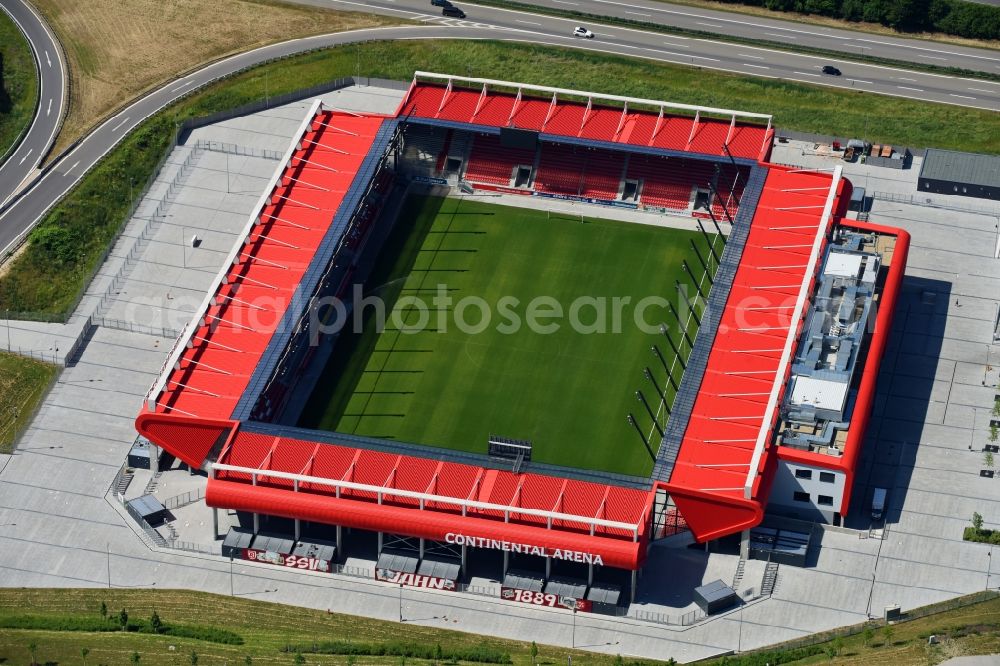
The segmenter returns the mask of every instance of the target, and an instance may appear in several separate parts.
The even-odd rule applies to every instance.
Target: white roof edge
[[[483,85],[497,85],[511,88],[550,93],[571,95],[627,103],[640,104],[671,109],[700,112],[733,117],[739,117],[771,121],[773,115],[734,110],[724,109],[630,97],[529,84],[483,78],[467,77],[420,71],[416,71],[413,78],[427,78],[445,81],[458,81]]]
[[[307,128],[322,105],[322,100],[316,98],[310,106],[304,119],[290,142],[289,146],[249,217],[248,221],[234,243],[219,272],[209,288],[204,299],[174,344],[171,352],[162,367],[159,375],[146,397],[146,406],[153,412],[160,395],[164,390],[168,379],[194,333],[200,326],[200,321],[211,305],[219,288],[238,254],[242,248],[245,240],[253,230],[260,215],[271,196],[281,175],[287,166]]]
[[[212,463],[210,469],[277,478],[338,488],[420,500],[468,508],[506,512],[603,527],[626,530],[635,533],[640,525],[592,517],[492,503],[387,487],[299,474],[232,465],[221,463]]]
[[[767,405],[757,437],[747,476],[743,490],[745,499],[751,499],[753,486],[756,479],[761,459],[771,431],[771,423],[778,405],[784,383],[784,376],[791,360],[798,331],[798,323],[801,319],[809,296],[808,289],[819,259],[822,242],[831,217],[838,186],[842,176],[842,166],[838,165],[833,170],[831,185],[812,246],[807,267],[804,272],[794,311],[790,321],[795,324],[789,328],[783,348],[781,359],[769,397]]]

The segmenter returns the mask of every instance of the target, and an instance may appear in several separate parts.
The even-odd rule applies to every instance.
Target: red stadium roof
[[[527,473],[523,474],[431,459],[243,431],[236,433],[221,455],[207,486],[206,500],[209,505],[393,533],[401,533],[444,542],[449,534],[593,554],[610,566],[634,569],[644,560],[649,491]]]
[[[768,115],[685,105],[506,82],[418,72],[399,109],[399,115],[501,127],[513,127],[551,134],[639,146],[723,156],[727,147],[733,157],[757,160],[767,158],[773,134]],[[565,100],[567,96],[588,99],[587,103]],[[658,113],[647,110],[635,110],[636,106],[659,109]],[[516,92],[498,92],[490,88],[501,87]],[[691,115],[670,114],[671,110],[681,110]],[[738,120],[740,117],[755,121],[751,123]],[[622,106],[607,106],[608,101]],[[724,120],[713,116],[729,116]]]

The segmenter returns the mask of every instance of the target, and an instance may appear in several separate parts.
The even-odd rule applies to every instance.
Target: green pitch
[[[661,334],[641,331],[634,322],[636,304],[650,296],[667,298],[678,307],[676,281],[691,283],[681,266],[682,258],[701,273],[690,243],[693,239],[704,257],[709,256],[703,235],[695,232],[561,215],[457,199],[410,197],[364,291],[385,299],[388,317],[381,333],[374,307],[367,307],[362,332],[345,330],[305,411],[300,426],[485,453],[489,434],[532,441],[534,461],[636,475],[650,474],[652,457],[626,416],[632,412],[655,452],[660,438],[636,391],[641,389],[655,413],[660,401],[658,390],[643,374],[648,365],[660,390],[673,397],[664,366],[650,347],[656,343],[668,366],[676,356]],[[541,330],[529,329],[529,303],[539,297],[550,297],[562,307],[563,317],[534,317]],[[674,320],[663,303],[652,303],[643,314],[650,325]],[[467,297],[480,297],[491,312],[487,323],[480,303],[459,305]],[[554,311],[554,302],[548,298],[535,314]],[[578,297],[587,297],[572,318],[571,306]],[[445,295],[454,301],[446,307],[431,300]],[[620,326],[615,327],[615,298],[619,299]],[[680,345],[684,344],[675,324],[670,335]],[[460,314],[468,329],[463,331],[456,325]],[[585,327],[574,331],[574,320]],[[680,382],[680,366],[673,377]]]

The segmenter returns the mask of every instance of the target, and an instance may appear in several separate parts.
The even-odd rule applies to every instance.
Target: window
[[[796,478],[800,479],[804,479],[808,480],[812,478],[812,471],[807,469],[796,469],[795,474]]]
[[[833,506],[833,498],[830,496],[818,495],[818,504],[822,506]]]
[[[794,500],[800,502],[805,502],[807,503],[811,501],[809,493],[801,492],[794,492],[793,497]]]
[[[835,483],[835,474],[831,472],[820,472],[819,480],[824,483]]]

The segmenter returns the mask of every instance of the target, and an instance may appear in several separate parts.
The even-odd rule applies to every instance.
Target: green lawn
[[[37,79],[35,65],[30,46],[18,27],[5,12],[0,11],[0,158],[3,158],[30,122],[35,110],[37,99]]]
[[[50,382],[57,372],[56,366],[0,351],[0,453],[10,453],[17,434],[26,426],[28,421]]]
[[[484,453],[490,433],[534,442],[533,461],[646,476],[652,468],[652,458],[625,416],[631,411],[646,430],[653,426],[634,393],[641,388],[655,411],[658,401],[656,390],[643,376],[643,367],[650,366],[660,387],[667,386],[665,370],[650,349],[657,342],[669,364],[674,354],[658,332],[644,332],[635,324],[636,306],[646,296],[666,297],[677,306],[675,280],[686,281],[681,259],[697,266],[689,241],[706,244],[701,233],[628,223],[552,215],[542,211],[493,205],[471,200],[416,197],[410,199],[365,291],[384,297],[390,317],[379,335],[375,310],[369,307],[363,333],[342,338],[308,407],[303,426]],[[565,317],[534,320],[543,327],[529,325],[531,301],[546,296],[561,307]],[[663,303],[653,303],[644,316],[654,327],[672,317]],[[445,311],[432,302],[441,285],[455,302]],[[484,320],[480,306],[461,306],[467,297],[480,298],[490,307],[490,320]],[[615,297],[623,298],[619,325],[614,324]],[[572,303],[582,296],[587,301],[570,317]]]

